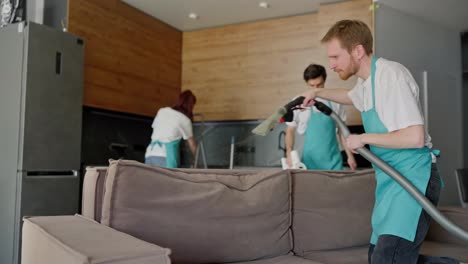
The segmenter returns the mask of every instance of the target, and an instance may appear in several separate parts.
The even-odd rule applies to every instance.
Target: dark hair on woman
[[[196,98],[194,94],[189,90],[186,90],[181,93],[178,98],[176,103],[172,108],[182,113],[188,117],[192,122],[193,120],[193,109],[196,102]]]
[[[321,65],[315,64],[310,64],[305,70],[303,76],[305,82],[306,80],[306,82],[312,79],[318,78],[318,77],[322,76],[323,80],[326,81],[327,75],[325,68]]]

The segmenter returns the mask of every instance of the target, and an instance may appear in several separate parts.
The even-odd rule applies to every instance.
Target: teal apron
[[[157,145],[161,148],[163,144],[164,145],[166,152],[166,167],[169,168],[177,168],[179,165],[179,147],[181,139],[177,140],[176,140],[165,143],[165,142],[156,141],[152,141],[150,145],[152,149],[155,145]]]
[[[302,155],[302,162],[306,165],[307,169],[322,170],[343,170],[343,163],[341,154],[337,140],[336,131],[336,124],[330,117],[320,112],[315,113],[315,112],[311,107],[310,112],[310,117],[307,126],[304,147]],[[328,102],[329,107],[332,108],[330,101]]]
[[[373,232],[371,238],[371,243],[375,245],[380,235],[394,235],[410,241],[414,241],[416,231],[422,208],[410,194],[402,188],[399,184],[377,167],[373,165],[376,173],[376,178],[377,184],[375,194],[375,203],[372,216],[372,222]],[[369,146],[373,153],[382,159],[408,179],[422,194],[425,194],[431,172],[431,165],[432,159],[430,150],[426,147],[421,148],[393,149],[374,146]],[[372,108],[367,111],[363,111],[361,115],[366,133],[388,133],[387,129],[381,121],[375,109],[375,80],[376,64],[377,58],[374,56],[372,60],[371,76],[372,94]]]

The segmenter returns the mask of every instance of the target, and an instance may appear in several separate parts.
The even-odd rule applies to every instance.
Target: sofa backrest
[[[220,263],[242,261],[272,257],[286,254],[292,250],[291,225],[291,179],[289,171],[277,170],[259,170],[255,171],[237,170],[183,170],[154,167],[132,161],[111,161],[106,178],[101,223],[149,242],[172,249],[171,259],[176,263]]]
[[[104,192],[104,187],[105,179],[107,171],[107,167],[94,167],[88,166],[86,170],[84,177],[83,185],[82,198],[82,215],[86,217],[100,222],[101,218],[102,203]]]
[[[374,169],[354,172],[348,171],[330,172],[326,171],[292,170],[293,186],[293,223],[292,227],[294,240],[294,252],[298,255],[303,256],[309,252],[355,247],[369,244],[371,232],[371,215],[374,203],[374,194],[375,186]]]

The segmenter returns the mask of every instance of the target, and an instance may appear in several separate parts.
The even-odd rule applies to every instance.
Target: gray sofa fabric
[[[448,256],[462,261],[468,264],[468,244],[459,238],[454,236],[444,229],[436,222],[432,220],[426,239],[421,248],[421,253],[426,255],[441,256]],[[444,207],[438,209],[450,220],[458,225],[464,230],[468,230],[468,221],[467,214],[468,210],[460,207]]]
[[[171,264],[169,256],[170,250],[135,238],[127,234],[120,232],[91,220],[81,216],[59,216],[37,217],[25,218],[23,226],[22,264],[132,264]]]
[[[375,181],[373,169],[357,172],[293,171],[293,223],[292,228],[294,236],[294,253],[300,256],[306,256],[307,252],[326,250],[344,249],[359,246],[368,246],[371,233],[371,225],[370,221],[374,200]]]
[[[85,180],[83,183],[82,211],[82,215],[89,218],[100,222],[101,218],[103,196],[104,194],[104,189],[105,179],[107,172],[108,167],[86,167]]]
[[[427,235],[426,240],[430,241],[462,246],[467,246],[466,242],[462,241],[461,239],[454,236],[444,229],[436,222],[432,220],[430,228]],[[468,222],[466,218],[467,209],[459,207],[445,207],[440,209],[443,215],[453,222],[458,224],[463,230],[468,230]]]
[[[257,260],[245,262],[237,262],[231,264],[320,264],[320,262],[309,260],[299,257],[291,255],[283,255],[285,256],[281,256],[272,258]]]
[[[425,241],[422,246],[420,253],[424,255],[437,256],[441,256],[450,257],[458,260],[464,263],[468,263],[468,245],[458,245],[429,241]],[[467,220],[464,221],[468,221],[468,218]]]
[[[172,250],[171,258],[174,263],[214,263],[237,262],[285,255],[292,250],[292,238],[290,233],[291,217],[291,184],[289,171],[278,170],[262,171],[211,171],[187,173],[149,166],[135,161],[112,161],[107,172],[101,223],[141,239]]]
[[[301,263],[356,264],[367,263],[367,254],[371,228],[370,219],[374,201],[375,179],[373,170],[331,172],[327,171],[223,170],[177,169],[163,169],[129,161],[112,161],[107,173],[100,171],[100,179],[105,179],[105,183],[101,223],[160,246],[172,249],[171,260],[175,263],[241,263],[264,264]],[[448,256],[468,263],[468,246],[448,233],[433,222],[420,252],[427,255]],[[460,208],[440,208],[449,219],[468,230],[468,210]],[[85,178],[85,182],[89,180],[96,181],[95,177]],[[100,185],[94,182],[95,189]],[[100,199],[98,192],[95,199]]]
[[[366,264],[368,263],[367,259],[368,247],[366,244],[366,246],[362,246],[346,248],[341,248],[325,250],[320,250],[303,252],[303,258],[313,260],[321,263],[334,264]]]

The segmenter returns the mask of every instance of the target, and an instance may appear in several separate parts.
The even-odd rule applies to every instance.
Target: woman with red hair
[[[180,166],[179,157],[179,149],[180,141],[183,139],[188,141],[191,152],[195,155],[196,145],[193,135],[192,123],[193,119],[193,109],[196,102],[196,97],[189,89],[180,94],[176,103],[173,107],[164,107],[159,110],[152,124],[153,132],[151,138],[151,142],[147,148],[145,156],[145,163],[156,166],[171,168],[176,168]]]

